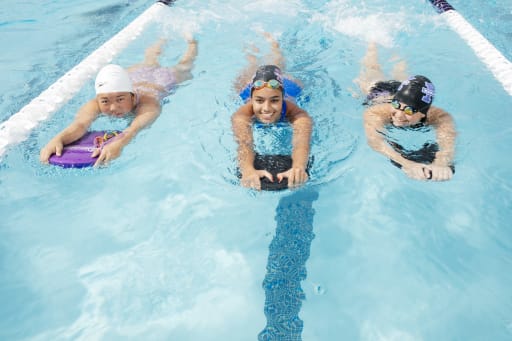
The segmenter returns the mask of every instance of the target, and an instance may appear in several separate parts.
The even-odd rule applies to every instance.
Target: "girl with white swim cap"
[[[192,78],[191,72],[197,53],[197,42],[193,39],[189,39],[187,51],[175,67],[161,67],[158,61],[165,40],[161,40],[146,50],[144,61],[127,69],[115,64],[109,64],[102,68],[97,75],[95,82],[96,97],[82,106],[71,124],[52,139],[40,151],[40,161],[46,164],[53,153],[60,156],[64,146],[73,142],[84,136],[93,121],[102,114],[117,117],[123,117],[129,113],[133,113],[134,117],[129,126],[109,143],[100,148],[94,150],[92,157],[98,157],[95,166],[107,163],[120,156],[122,150],[140,130],[150,125],[159,115],[161,111],[161,101],[179,84]]]

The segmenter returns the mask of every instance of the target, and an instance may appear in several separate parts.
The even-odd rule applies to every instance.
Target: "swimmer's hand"
[[[300,186],[305,183],[308,179],[308,176],[304,168],[293,167],[288,170],[284,172],[280,173],[277,174],[277,179],[280,183],[284,178],[288,178],[288,188],[295,188]]]
[[[269,181],[273,182],[273,178],[271,173],[265,170],[255,170],[247,171],[242,175],[241,182],[242,187],[252,188],[257,190],[261,190],[261,184],[260,180],[261,178],[265,178],[269,179]]]
[[[112,160],[117,158],[121,155],[121,151],[123,147],[122,143],[120,141],[116,141],[111,143],[103,145],[101,148],[96,148],[92,153],[91,157],[98,157],[93,167],[97,167],[99,166],[108,164]]]
[[[58,138],[53,138],[47,145],[41,149],[40,154],[40,162],[44,163],[48,163],[49,162],[49,158],[54,154],[58,155],[56,156],[61,156],[62,154],[63,146],[64,148],[62,141]]]
[[[431,164],[427,165],[419,163],[412,162],[401,166],[406,175],[413,179],[420,180],[442,181],[446,181],[451,179],[453,175],[452,169],[447,166],[439,166]]]
[[[407,176],[413,179],[418,180],[423,180],[425,181],[430,179],[431,177],[431,173],[430,169],[427,168],[427,165],[419,163],[413,162],[409,162],[411,163],[402,164],[402,169]]]
[[[452,169],[448,166],[439,166],[431,164],[432,165],[425,165],[424,168],[428,170],[430,174],[429,175],[429,180],[436,181],[446,181],[451,179],[453,175],[453,173]]]

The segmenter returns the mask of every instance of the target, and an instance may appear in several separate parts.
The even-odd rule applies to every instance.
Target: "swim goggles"
[[[411,116],[420,110],[414,108],[411,106],[405,105],[403,108],[400,103],[397,99],[392,99],[390,103],[394,109],[397,109],[402,111],[407,115]]]
[[[252,87],[253,90],[259,90],[265,87],[267,87],[273,89],[277,89],[282,88],[282,83],[275,79],[272,79],[266,82],[262,80],[257,80],[253,82]]]

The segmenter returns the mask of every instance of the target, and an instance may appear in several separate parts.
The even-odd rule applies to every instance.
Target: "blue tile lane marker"
[[[262,285],[266,295],[264,310],[267,320],[266,326],[258,335],[258,341],[280,340],[293,341],[300,341],[304,322],[298,316],[305,296],[300,283],[305,279],[307,274],[305,264],[310,254],[311,243],[314,238],[313,227],[313,220],[315,212],[312,206],[313,202],[318,199],[318,192],[311,188],[304,188],[282,198],[276,209],[276,233],[269,247],[269,253],[267,267],[267,272]]]

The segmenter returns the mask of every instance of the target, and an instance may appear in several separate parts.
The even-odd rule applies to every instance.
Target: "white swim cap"
[[[95,83],[95,88],[96,94],[119,92],[133,92],[132,82],[128,73],[125,69],[118,65],[114,64],[110,64],[103,67],[99,72],[96,78]]]

